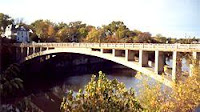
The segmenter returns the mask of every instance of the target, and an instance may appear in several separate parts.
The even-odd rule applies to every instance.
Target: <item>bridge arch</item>
[[[128,61],[124,58],[126,57],[117,57],[115,56],[111,53],[104,53],[100,51],[94,51],[90,48],[53,48],[55,49],[51,49],[45,50],[41,52],[34,53],[26,57],[22,60],[22,62],[28,60],[35,58],[35,57],[47,55],[61,53],[73,53],[82,54],[86,55],[93,56],[108,60],[112,61],[116,63],[121,64],[132,69],[142,73],[166,85],[167,86],[171,87],[173,86],[173,82],[157,74],[151,69],[149,69],[145,67],[140,66],[139,62]]]

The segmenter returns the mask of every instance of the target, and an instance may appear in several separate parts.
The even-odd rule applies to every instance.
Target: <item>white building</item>
[[[30,41],[29,38],[29,30],[23,27],[24,26],[14,25],[8,25],[5,30],[5,34],[4,34],[6,38],[11,39],[13,39],[17,41],[17,42],[21,42],[26,43]]]

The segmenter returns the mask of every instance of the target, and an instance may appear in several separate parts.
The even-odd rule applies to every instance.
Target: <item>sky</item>
[[[23,18],[24,22],[28,24],[38,19],[48,19],[54,22],[65,22],[67,23],[75,21],[81,21],[87,24],[97,26],[107,25],[113,21],[123,21],[126,26],[131,30],[135,29],[140,30],[144,32],[149,32],[153,35],[160,34],[167,37],[178,38],[191,38],[195,36],[196,38],[200,38],[200,0],[0,0],[0,12],[8,15],[14,18]]]

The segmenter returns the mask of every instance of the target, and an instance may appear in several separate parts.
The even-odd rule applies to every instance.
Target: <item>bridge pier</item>
[[[196,69],[200,69],[199,66],[200,68],[199,64],[200,66],[200,53],[196,52],[193,52],[192,55],[192,63],[190,64],[190,68],[189,75],[190,77],[193,76],[194,71],[195,73],[194,68],[195,66],[199,68]],[[193,65],[196,64],[198,65]],[[197,70],[197,72],[198,72],[198,71]]]
[[[29,56],[29,47],[27,47],[27,56]]]
[[[156,74],[160,74],[164,72],[164,59],[165,61],[164,57],[164,53],[160,51],[156,50],[155,53],[155,72]]]
[[[142,67],[148,66],[148,52],[143,50],[139,50],[139,65]]]
[[[172,62],[173,60],[172,65],[172,79],[175,83],[177,80],[177,75],[178,77],[177,73],[178,75],[177,70],[178,70],[177,63],[178,52],[177,51],[173,51],[173,55],[172,59],[173,57]]]
[[[34,46],[33,48],[33,52],[34,54],[36,50]]]
[[[130,50],[126,49],[125,52],[125,57],[127,61],[134,61],[135,57],[134,59],[135,56],[135,52],[132,50]]]
[[[33,47],[30,47],[29,50],[29,55],[30,55],[34,53],[33,51]]]
[[[42,50],[42,47],[39,47],[39,52],[43,51]]]

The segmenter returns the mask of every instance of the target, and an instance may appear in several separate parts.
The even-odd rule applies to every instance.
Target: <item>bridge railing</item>
[[[15,43],[12,45],[20,47],[58,47],[56,48],[63,47],[67,47],[90,48],[125,48],[144,49],[184,49],[182,50],[186,49],[199,50],[200,52],[200,44],[161,44],[145,43]]]

